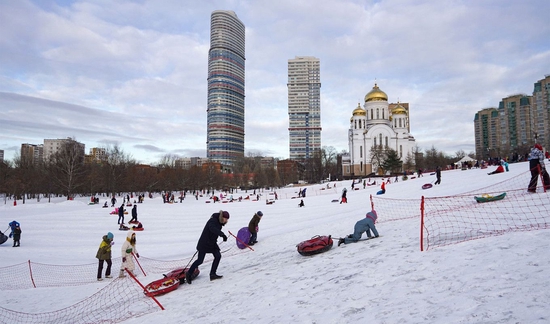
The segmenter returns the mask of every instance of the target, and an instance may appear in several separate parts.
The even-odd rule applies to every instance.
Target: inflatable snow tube
[[[297,249],[298,253],[304,256],[309,256],[325,252],[331,249],[333,245],[333,241],[330,235],[328,236],[320,236],[318,235],[313,237],[309,240],[301,242],[297,245]]]
[[[430,183],[426,183],[428,184],[424,184],[422,187],[422,189],[427,189],[432,188],[433,185]]]
[[[181,283],[185,282],[185,274],[189,268],[178,268],[166,274],[164,278],[154,281],[145,286],[144,294],[148,296],[156,296],[168,293],[178,288]],[[194,279],[199,275],[200,272],[197,268],[191,278]]]
[[[1,232],[0,233],[0,244],[1,244],[5,243],[8,239],[8,236],[7,236]]]
[[[142,231],[145,229],[143,227],[139,228],[134,226],[133,228],[132,226],[132,230],[135,231]]]
[[[238,231],[237,236],[236,244],[239,249],[245,249],[249,243],[251,235],[250,231],[249,231],[248,227],[243,227]]]
[[[381,190],[380,190],[375,194],[380,195],[381,195],[385,193],[385,191]]]

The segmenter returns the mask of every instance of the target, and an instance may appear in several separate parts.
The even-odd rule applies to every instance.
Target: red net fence
[[[163,309],[162,305],[155,299],[144,294],[141,281],[147,282],[163,278],[158,276],[154,278],[150,276],[146,277],[147,273],[161,273],[188,266],[195,256],[186,259],[167,261],[158,260],[142,257],[136,260],[135,281],[132,275],[122,278],[109,279],[110,283],[92,295],[75,304],[55,311],[40,313],[27,313],[0,307],[0,322],[7,323],[118,323],[128,319],[145,315]],[[97,283],[96,277],[98,264],[94,263],[81,265],[54,265],[29,262],[0,268],[0,291],[55,287],[79,286]],[[241,250],[226,245],[220,244],[223,256],[230,256],[249,251],[248,249]],[[117,278],[121,263],[121,257],[113,258],[112,271],[113,275]],[[212,255],[208,254],[204,264],[213,261]]]
[[[499,235],[509,232],[526,231],[550,228],[550,193],[545,190],[544,186],[538,186],[535,192],[527,192],[527,186],[531,178],[531,173],[528,171],[515,177],[475,191],[454,196],[427,198],[423,198],[423,216],[421,222],[421,250],[492,236]],[[498,201],[499,196],[505,197]],[[478,197],[480,203],[474,197]]]
[[[493,185],[458,195],[439,197],[422,197],[422,199],[394,199],[380,198],[371,196],[371,205],[379,214],[379,223],[419,217],[420,221],[420,249],[424,251],[433,248],[496,235],[501,235],[508,232],[527,231],[550,228],[550,194],[539,181],[535,192],[528,192],[527,188],[532,174],[528,171],[514,177]],[[505,197],[498,201],[499,196]],[[475,197],[480,198],[478,203]]]

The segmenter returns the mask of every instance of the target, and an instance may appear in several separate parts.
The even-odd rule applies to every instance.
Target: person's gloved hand
[[[222,233],[222,237],[224,242],[226,242],[228,238],[227,237],[226,235]]]
[[[113,246],[115,244],[114,241],[111,241],[110,245]]]
[[[140,258],[140,257],[139,253],[136,253],[136,257],[139,258]]]
[[[9,238],[12,238],[13,234],[14,233],[10,233],[9,236]]]
[[[123,257],[122,260],[122,262],[126,262],[126,257]]]

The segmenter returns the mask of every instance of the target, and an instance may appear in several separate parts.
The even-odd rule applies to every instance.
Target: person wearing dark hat
[[[113,240],[114,236],[110,231],[105,235],[103,236],[102,241],[97,252],[96,257],[99,261],[98,267],[97,280],[102,282],[102,273],[104,262],[108,263],[107,264],[105,275],[106,278],[112,278],[111,273],[111,268],[112,264],[111,257],[112,259],[111,247],[114,243]]]
[[[249,223],[248,228],[251,234],[251,237],[249,241],[249,245],[253,245],[258,242],[257,241],[257,233],[259,230],[258,226],[263,214],[261,211],[257,211],[252,218]]]
[[[221,259],[221,253],[217,241],[218,237],[222,237],[225,243],[227,240],[227,236],[223,233],[221,229],[228,221],[230,217],[229,212],[221,210],[217,213],[213,213],[207,222],[197,243],[198,258],[191,266],[185,275],[185,279],[188,284],[192,284],[192,275],[197,268],[203,263],[206,253],[211,253],[214,257],[210,272],[210,281],[220,279],[224,276],[222,276],[217,274],[217,269]]]
[[[531,150],[528,158],[529,162],[529,166],[531,174],[531,179],[528,186],[528,192],[536,192],[536,189],[539,175],[542,174],[543,185],[545,189],[550,189],[550,177],[545,168],[544,157],[543,149],[541,145],[537,143]]]

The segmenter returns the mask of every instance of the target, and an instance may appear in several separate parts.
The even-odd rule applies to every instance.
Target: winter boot
[[[185,275],[185,280],[188,284],[192,284],[192,281],[191,274],[188,270]]]
[[[97,281],[102,281],[104,279],[100,278],[97,278]]]
[[[212,274],[211,273],[210,278],[211,281],[223,278],[223,276],[222,275]]]
[[[338,246],[339,246],[346,241],[342,238],[339,238],[338,242]]]
[[[110,275],[106,275],[105,278],[112,278],[112,276]]]

